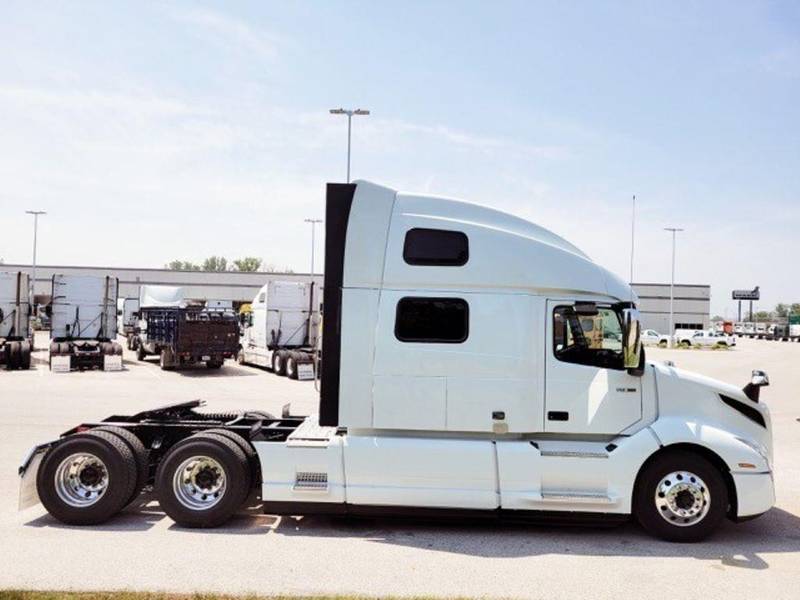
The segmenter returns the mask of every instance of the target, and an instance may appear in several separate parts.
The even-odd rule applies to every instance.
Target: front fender
[[[731,473],[768,473],[771,469],[767,455],[768,450],[764,448],[756,440],[749,440],[712,425],[684,420],[678,417],[670,417],[657,420],[650,427],[662,446],[667,447],[676,444],[694,444],[705,448],[715,453],[724,461]]]

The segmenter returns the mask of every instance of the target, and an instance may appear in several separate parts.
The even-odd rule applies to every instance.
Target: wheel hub
[[[104,463],[97,456],[86,453],[75,453],[61,461],[55,472],[55,490],[61,500],[72,507],[83,508],[93,505],[99,500],[108,487],[109,481],[108,471]]]
[[[194,510],[206,510],[216,505],[222,498],[226,490],[226,479],[225,472],[221,464],[213,458],[206,456],[194,456],[183,461],[176,470],[173,477],[173,489],[176,499],[187,508]]]
[[[684,527],[694,525],[701,521],[706,515],[710,508],[710,496],[705,482],[696,474],[686,471],[676,471],[668,474],[662,478],[656,489],[654,500],[659,514],[672,525]]]

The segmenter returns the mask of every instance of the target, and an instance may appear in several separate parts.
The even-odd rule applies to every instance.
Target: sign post
[[[738,319],[741,323],[741,304],[742,300],[750,300],[750,319],[753,320],[753,301],[757,301],[760,300],[760,286],[756,286],[753,290],[733,290],[732,295],[732,300],[738,300]]]

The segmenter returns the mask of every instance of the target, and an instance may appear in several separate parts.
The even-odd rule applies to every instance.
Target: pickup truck
[[[702,347],[713,347],[718,346],[731,347],[736,345],[736,337],[721,332],[717,333],[712,330],[678,330],[675,335],[676,343],[683,347],[699,346]]]
[[[645,346],[652,346],[657,345],[661,347],[666,347],[668,344],[669,336],[659,333],[652,329],[647,329],[642,332],[641,337],[641,343]]]

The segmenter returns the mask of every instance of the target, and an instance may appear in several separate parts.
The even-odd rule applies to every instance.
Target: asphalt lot
[[[44,352],[35,354],[35,368],[28,372],[0,372],[0,484],[5,491],[0,497],[0,588],[51,589],[122,589],[160,591],[283,594],[337,593],[535,598],[748,598],[797,598],[800,571],[800,344],[741,339],[737,349],[729,351],[671,350],[648,349],[649,359],[673,359],[677,365],[743,386],[754,367],[766,370],[773,384],[761,394],[772,410],[776,453],[777,507],[759,519],[738,525],[728,523],[708,542],[680,546],[651,539],[633,524],[606,529],[420,523],[388,520],[349,522],[324,518],[278,519],[251,511],[218,530],[183,530],[175,526],[152,502],[134,507],[101,527],[67,528],[48,516],[40,506],[17,513],[17,466],[32,444],[52,439],[75,423],[195,398],[207,399],[210,409],[256,408],[277,412],[288,401],[299,415],[316,410],[314,384],[287,380],[260,369],[239,366],[230,361],[219,371],[193,370],[162,373],[154,358],[145,365],[126,352],[124,372],[49,373]]]

